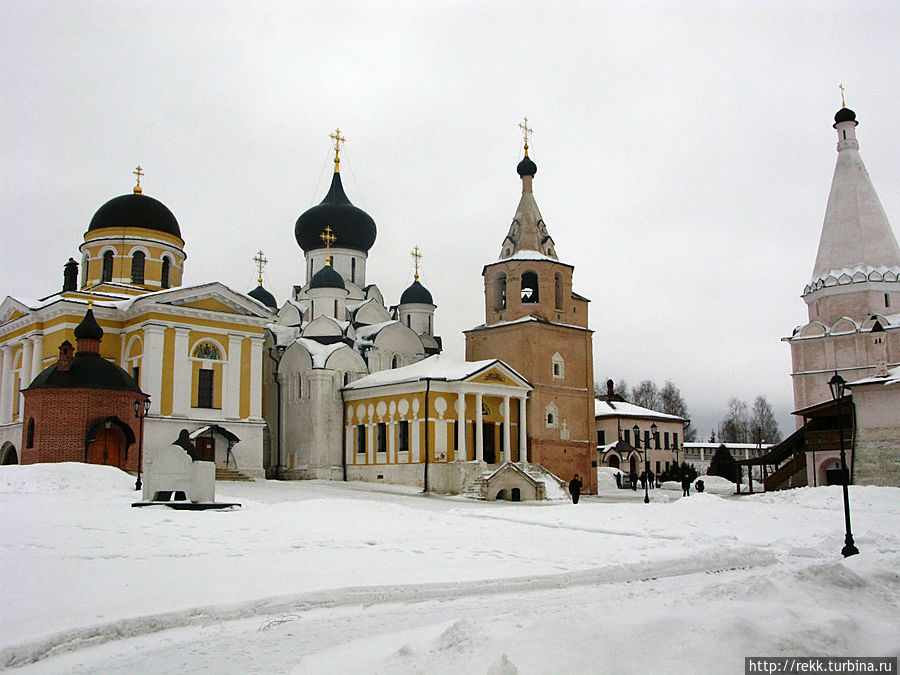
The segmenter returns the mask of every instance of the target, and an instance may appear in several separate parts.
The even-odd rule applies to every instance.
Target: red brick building
[[[130,471],[138,470],[138,450],[139,420],[135,417],[134,404],[138,400],[142,406],[147,397],[140,389],[132,376],[99,354],[103,333],[90,308],[75,332],[77,352],[67,340],[60,345],[58,361],[41,372],[23,392],[24,404],[21,464],[70,461],[112,465]]]

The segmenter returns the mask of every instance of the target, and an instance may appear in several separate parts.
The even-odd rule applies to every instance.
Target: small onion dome
[[[333,288],[346,289],[345,283],[341,275],[333,269],[332,265],[326,265],[315,274],[310,280],[309,289],[326,288]]]
[[[535,176],[537,169],[536,165],[527,155],[517,164],[517,171],[520,177],[529,176]]]
[[[133,391],[141,391],[133,377],[123,369],[99,355],[94,353],[79,353],[74,355],[70,369],[63,371],[58,370],[58,363],[53,364],[42,371],[30,384],[29,389],[44,388],[94,388]]]
[[[856,115],[854,111],[845,107],[843,107],[835,114],[834,119],[836,124],[841,122],[854,121],[856,120]]]
[[[305,211],[297,220],[295,226],[295,238],[304,252],[326,247],[320,236],[326,227],[330,227],[336,237],[335,246],[367,252],[374,243],[377,232],[376,223],[367,213],[350,202],[343,189],[340,174],[335,173],[328,193],[321,203]]]
[[[277,309],[277,301],[273,295],[261,285],[246,293],[250,296],[268,307],[272,309]]]
[[[74,335],[77,340],[89,339],[101,341],[103,336],[103,331],[95,319],[92,309],[88,309],[87,313],[81,323],[74,329]]]
[[[133,193],[113,198],[98,209],[91,221],[88,231],[92,231],[105,228],[137,227],[164,232],[181,238],[180,228],[175,217],[169,209],[159,201],[143,194]]]
[[[400,304],[426,304],[433,305],[433,298],[429,291],[418,281],[414,281],[412,285],[407,288],[403,293],[400,300]]]

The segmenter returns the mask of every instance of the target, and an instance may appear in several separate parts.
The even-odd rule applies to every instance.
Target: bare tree
[[[662,406],[662,399],[656,384],[649,380],[643,380],[631,391],[631,402],[639,406],[653,410],[659,411]]]
[[[661,406],[661,411],[667,414],[675,415],[688,420],[683,431],[683,440],[686,442],[692,442],[696,440],[696,430],[690,426],[689,415],[688,409],[678,387],[670,380],[666,380],[665,384],[660,392]]]
[[[720,423],[718,431],[718,440],[721,442],[750,442],[750,421],[747,404],[736,397],[732,397],[729,401],[727,414]]]
[[[613,393],[627,400],[628,398],[628,384],[623,378],[622,380],[613,380]],[[595,382],[594,387],[594,394],[595,398],[599,398],[608,394],[607,380],[602,382]]]
[[[756,443],[770,443],[774,444],[781,441],[781,434],[771,406],[764,395],[758,395],[754,402],[750,419],[750,441]]]

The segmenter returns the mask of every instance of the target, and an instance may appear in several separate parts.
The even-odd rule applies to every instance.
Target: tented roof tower
[[[855,132],[858,124],[855,112],[843,106],[835,116],[834,126],[838,135],[837,150],[838,154],[811,281],[804,290],[804,299],[810,307],[810,318],[826,322],[834,318],[822,307],[816,309],[815,305],[824,298],[862,291],[884,290],[879,287],[885,283],[894,286],[900,273],[900,248],[859,152],[859,146]],[[866,314],[884,307],[859,307]],[[847,308],[844,301],[840,314],[847,314]]]

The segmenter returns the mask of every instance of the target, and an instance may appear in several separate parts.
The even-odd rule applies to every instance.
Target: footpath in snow
[[[808,655],[888,656],[900,653],[900,489],[851,487],[854,533],[862,555],[842,560],[843,520],[839,488],[816,488],[738,498],[704,494],[668,501],[610,503],[588,497],[579,504],[480,503],[367,485],[322,482],[218,484],[219,499],[243,503],[241,510],[196,512],[133,508],[133,478],[109,467],[60,464],[0,467],[0,667],[21,666],[36,672],[291,672],[404,673],[689,672],[702,666],[710,672],[743,672],[743,656]]]

